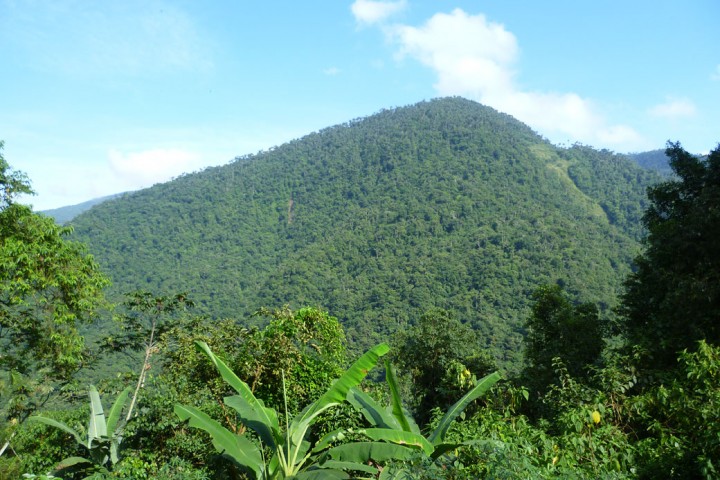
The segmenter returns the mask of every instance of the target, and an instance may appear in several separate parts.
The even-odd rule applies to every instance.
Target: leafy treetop
[[[649,354],[649,360],[660,369],[675,366],[678,351],[685,349],[694,349],[698,340],[705,339],[713,344],[720,341],[720,218],[720,145],[704,159],[688,153],[677,143],[668,143],[666,152],[673,170],[678,178],[664,182],[648,190],[651,205],[646,212],[643,220],[648,232],[645,252],[636,258],[637,271],[627,280],[623,306],[629,343],[642,346]]]

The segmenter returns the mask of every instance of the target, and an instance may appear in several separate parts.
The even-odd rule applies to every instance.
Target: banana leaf
[[[66,432],[73,436],[76,442],[80,445],[86,446],[86,442],[82,439],[79,433],[70,427],[63,423],[50,418],[39,416],[33,416],[28,418],[29,421],[34,421],[42,423],[59,429]]]
[[[255,444],[243,436],[234,434],[203,412],[193,407],[176,405],[174,411],[182,421],[188,421],[188,426],[201,429],[210,434],[213,444],[217,451],[230,457],[239,464],[253,471],[257,479],[263,478],[264,465],[261,453]]]
[[[381,428],[369,428],[360,431],[374,441],[384,441],[405,446],[414,447],[422,451],[428,456],[433,453],[434,447],[426,438],[419,434],[397,430]]]
[[[351,404],[373,425],[377,427],[398,430],[403,430],[395,417],[388,412],[386,408],[377,403],[374,399],[357,388],[352,388],[347,395],[347,401]]]
[[[504,447],[504,443],[498,440],[480,439],[474,439],[456,443],[443,443],[436,446],[431,458],[435,460],[444,454],[462,447],[469,446],[488,446],[494,449],[501,449]]]
[[[368,473],[375,475],[378,473],[378,469],[372,466],[363,463],[347,462],[332,460],[328,460],[322,464],[321,468],[325,469],[326,468],[345,471],[360,471]]]
[[[380,442],[354,442],[337,446],[328,450],[327,454],[334,460],[346,462],[360,463],[364,463],[370,460],[381,462],[391,460],[397,460],[401,461],[410,459],[418,454],[418,450],[416,449],[397,444]]]
[[[394,370],[388,360],[385,361],[386,373],[386,380],[390,389],[392,406],[392,413],[404,431],[420,434],[419,428],[412,418],[408,415],[406,413],[403,407],[397,381]]]
[[[400,469],[384,468],[379,476],[379,480],[416,480],[416,477],[408,471],[404,469]]]
[[[111,462],[114,464],[119,461],[119,456],[118,452],[122,439],[121,432],[118,431],[117,425],[124,407],[127,402],[131,388],[127,386],[119,395],[111,408],[110,412],[107,419],[107,430],[111,436],[110,453]]]
[[[83,457],[72,456],[64,459],[56,466],[55,472],[63,476],[71,472],[73,473],[82,472],[88,479],[93,473],[98,473],[110,476],[110,471],[103,466]]]
[[[90,451],[92,448],[92,442],[96,440],[107,436],[106,421],[101,401],[97,390],[94,385],[90,385],[89,390],[90,404],[91,410],[88,431],[88,442],[87,447]]]
[[[322,469],[317,469],[301,472],[292,477],[295,480],[343,480],[352,478],[348,474],[340,470]]]
[[[383,343],[376,346],[365,353],[333,384],[327,392],[317,400],[309,405],[293,419],[290,428],[293,444],[299,445],[313,420],[321,413],[331,407],[340,404],[345,400],[350,389],[360,384],[365,377],[377,364],[379,358],[389,352],[389,346]]]
[[[343,428],[339,428],[328,433],[318,440],[313,448],[312,453],[317,453],[329,447],[332,443],[341,441],[346,438],[345,432],[347,432],[347,430]]]
[[[214,354],[206,343],[197,340],[196,347],[207,355],[214,364],[223,378],[239,395],[225,398],[226,403],[237,410],[244,424],[255,431],[265,444],[273,447],[282,444],[283,440],[280,432],[277,414],[273,409],[267,408],[261,400],[255,397],[248,385],[243,381],[219,358]]]
[[[107,430],[111,436],[115,434],[115,431],[123,409],[128,399],[131,387],[126,387],[119,395],[113,405],[109,413],[107,420]]]
[[[444,441],[444,437],[448,430],[451,424],[470,403],[488,391],[501,377],[497,371],[484,377],[477,382],[476,386],[450,407],[440,421],[437,427],[427,439],[434,445],[439,445]]]

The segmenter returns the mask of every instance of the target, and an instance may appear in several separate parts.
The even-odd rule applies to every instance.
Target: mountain
[[[104,202],[124,195],[126,193],[120,193],[97,198],[86,201],[75,205],[65,206],[53,209],[46,210],[39,212],[53,218],[58,224],[64,224],[69,222],[78,215],[90,209],[94,206]]]
[[[560,282],[580,300],[612,305],[639,245],[646,187],[660,177],[633,164],[628,158],[579,146],[566,149],[553,146],[514,118],[463,98],[445,98],[392,109],[320,131],[261,153],[241,157],[226,166],[209,168],[97,206],[73,219],[77,238],[86,242],[114,281],[114,293],[141,288],[160,294],[187,291],[198,304],[198,311],[214,318],[235,318],[252,323],[251,314],[260,307],[320,305],[342,320],[351,343],[357,350],[384,340],[433,306],[448,309],[483,333],[488,347],[505,367],[517,364],[531,294],[540,284]]]
[[[664,175],[670,175],[673,173],[669,164],[669,160],[665,153],[665,149],[660,149],[638,153],[631,153],[627,155],[640,166],[644,168],[654,170]]]

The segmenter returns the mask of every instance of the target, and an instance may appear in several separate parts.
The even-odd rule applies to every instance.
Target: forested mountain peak
[[[499,359],[512,363],[519,350],[522,319],[526,316],[531,293],[542,283],[561,282],[581,300],[611,303],[637,249],[646,188],[659,177],[634,165],[625,157],[580,146],[558,149],[512,117],[463,98],[444,98],[392,109],[325,129],[258,154],[244,156],[225,166],[208,168],[98,206],[73,220],[77,236],[87,243],[114,282],[116,293],[143,287],[161,294],[187,290],[202,312],[216,318],[232,317],[244,321],[260,307],[319,305],[343,320],[350,341],[362,349],[433,307],[446,308],[482,332]]]

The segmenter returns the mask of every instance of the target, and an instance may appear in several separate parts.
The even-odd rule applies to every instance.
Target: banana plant
[[[350,478],[345,471],[356,471],[376,475],[378,470],[362,462],[340,461],[321,454],[332,445],[331,438],[326,436],[312,448],[307,439],[309,430],[321,413],[344,402],[350,390],[358,385],[389,349],[388,344],[381,344],[371,349],[363,355],[317,400],[306,407],[290,421],[287,414],[287,398],[285,410],[285,425],[281,429],[278,413],[273,409],[265,406],[262,400],[255,397],[249,386],[243,381],[203,342],[196,342],[197,348],[208,356],[224,379],[238,394],[224,398],[225,404],[236,411],[241,422],[257,434],[257,439],[232,432],[200,410],[190,406],[176,405],[174,411],[182,421],[187,421],[189,426],[203,430],[210,435],[216,450],[250,472],[256,480],[294,479],[299,480]]]
[[[82,437],[77,431],[64,423],[42,416],[31,416],[28,420],[42,423],[59,429],[71,434],[75,441],[89,452],[89,458],[74,456],[63,459],[56,468],[56,473],[69,470],[85,472],[89,476],[96,472],[109,473],[107,466],[109,461],[111,467],[119,461],[120,446],[122,442],[125,423],[120,421],[122,411],[127,403],[130,390],[130,386],[121,392],[113,404],[107,418],[105,416],[99,394],[95,386],[90,385],[88,392],[90,400],[90,413],[86,439]]]
[[[502,377],[496,372],[492,373],[479,380],[473,388],[448,409],[436,427],[428,437],[423,436],[415,422],[402,405],[395,373],[390,363],[385,361],[386,379],[390,390],[391,404],[387,407],[382,406],[369,396],[355,387],[348,392],[347,399],[368,421],[373,427],[359,431],[373,442],[357,442],[343,444],[330,449],[326,453],[332,460],[362,463],[370,461],[381,462],[392,460],[408,460],[422,455],[434,460],[446,453],[472,441],[459,444],[445,442],[445,436],[452,423],[465,409],[470,403],[484,394]],[[394,445],[395,449],[391,450],[380,447],[377,442],[383,442]],[[389,478],[389,470],[385,469],[381,478]],[[403,471],[394,473],[402,478]]]

